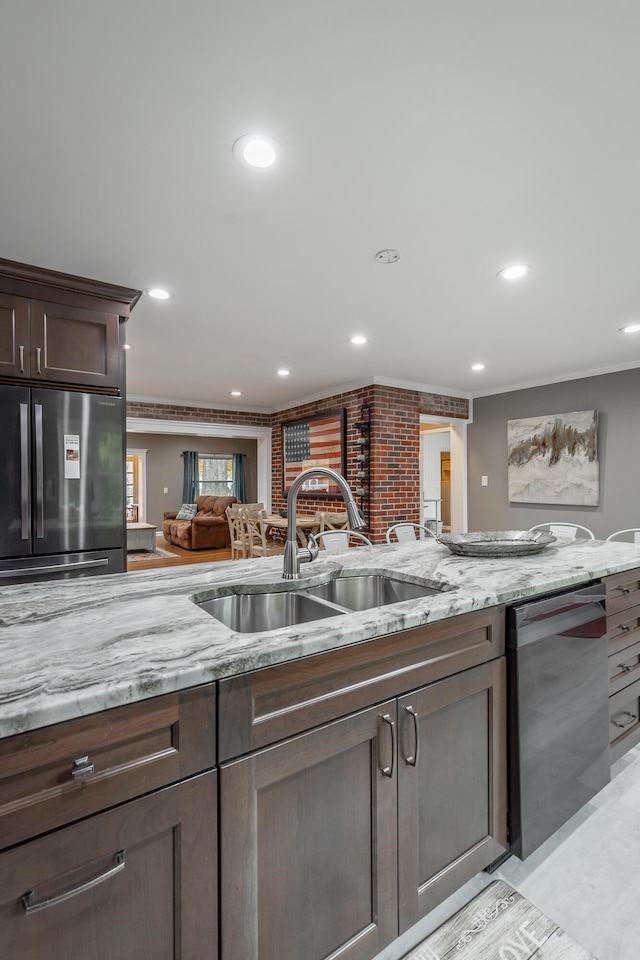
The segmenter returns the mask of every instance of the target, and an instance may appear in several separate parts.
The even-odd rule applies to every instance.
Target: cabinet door
[[[40,301],[31,301],[31,377],[48,381],[111,388],[118,388],[120,381],[119,344],[119,317],[114,314],[65,305]]]
[[[397,936],[397,858],[395,750],[395,703],[390,701],[291,739],[225,766],[220,769],[221,867],[221,960],[326,960],[368,960]]]
[[[0,853],[0,937],[2,956],[14,960],[148,960],[217,960],[215,772],[209,772]]]
[[[28,299],[0,293],[0,375],[14,377],[29,377],[30,346],[29,333],[29,303]]]
[[[505,659],[500,658],[414,692],[399,700],[398,818],[399,848],[399,900],[400,932],[403,932],[506,850],[506,762]]]

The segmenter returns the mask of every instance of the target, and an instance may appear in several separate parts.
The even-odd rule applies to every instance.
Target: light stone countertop
[[[0,738],[102,710],[469,612],[542,594],[640,566],[639,546],[614,542],[560,540],[538,555],[506,559],[471,559],[454,556],[443,546],[430,541],[355,549],[301,566],[302,581],[282,581],[282,557],[190,565],[141,572],[0,588]],[[253,634],[234,633],[191,602],[194,595],[203,599],[217,590],[239,585],[256,593],[269,584],[284,590],[320,582],[342,570],[358,573],[388,573],[449,588],[434,596],[332,617],[289,628]]]

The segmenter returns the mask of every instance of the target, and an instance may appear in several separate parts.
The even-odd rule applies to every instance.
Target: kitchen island
[[[629,630],[624,604],[640,563],[638,547],[619,543],[559,542],[538,555],[508,560],[458,558],[434,542],[360,548],[303,566],[301,582],[282,582],[280,557],[0,589],[0,877],[0,940],[15,960],[45,957],[53,929],[61,958],[80,935],[86,960],[98,955],[106,939],[115,958],[219,958],[368,960],[506,849],[506,782],[504,605],[605,577],[620,587],[622,628]],[[384,573],[437,588],[431,596],[262,633],[236,634],[193,603],[224,592],[300,588],[345,573]],[[218,946],[217,883],[221,909]]]
[[[339,571],[383,573],[430,582],[445,589],[435,596],[265,633],[235,634],[198,607],[191,597],[205,598],[209,591],[239,584],[256,593],[274,584],[283,590],[293,587],[281,580],[282,557],[222,562],[109,576],[103,579],[81,579],[0,588],[0,738],[125,704],[467,613],[550,592],[640,566],[640,551],[635,544],[586,541],[561,541],[537,555],[514,559],[469,559],[452,556],[445,547],[426,540],[415,544],[359,548],[302,566],[302,579],[293,586],[314,584]]]

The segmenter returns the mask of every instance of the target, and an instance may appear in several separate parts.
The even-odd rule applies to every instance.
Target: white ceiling
[[[141,299],[128,324],[128,394],[264,410],[374,377],[472,396],[536,382],[640,365],[640,338],[619,335],[618,327],[640,316],[638,255],[640,179],[640,4],[635,0],[537,0],[180,0],[24,0],[4,4],[0,34],[0,256],[140,289],[162,283],[176,293],[169,303]],[[252,131],[271,134],[281,146],[281,161],[269,170],[248,170],[233,160],[232,144]],[[520,284],[496,280],[497,269],[516,260],[530,263],[534,272]],[[388,266],[374,262],[377,250],[397,247],[402,259]],[[365,347],[353,348],[348,339],[356,331],[371,338]],[[280,365],[292,370],[286,381],[274,374]],[[487,363],[483,374],[469,370],[478,359]],[[234,387],[244,391],[238,402],[228,395]]]

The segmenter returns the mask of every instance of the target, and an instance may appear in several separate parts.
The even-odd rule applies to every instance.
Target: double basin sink
[[[196,601],[201,608],[235,632],[252,633],[288,627],[408,600],[433,596],[451,588],[444,584],[437,587],[403,580],[383,574],[343,576],[312,586],[255,593],[235,592],[222,596]]]

